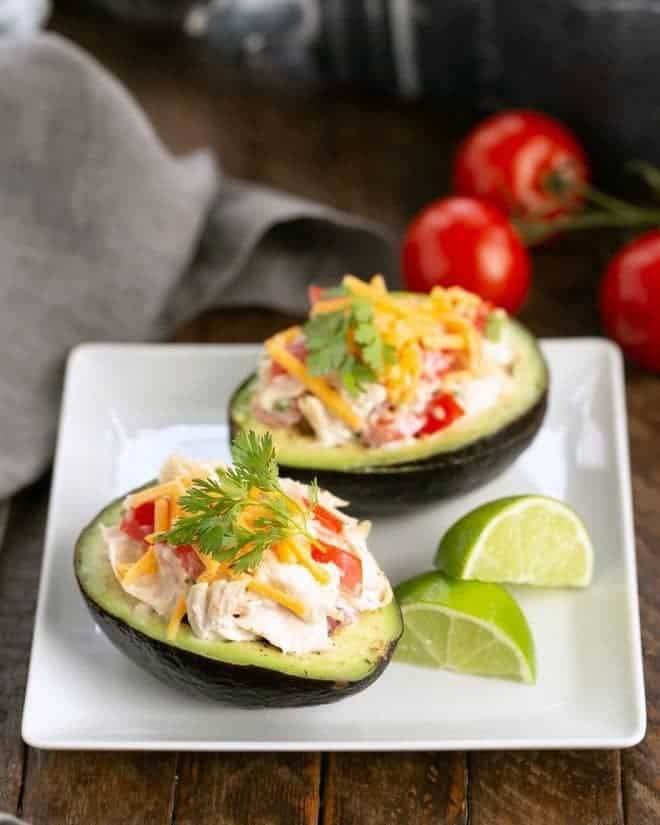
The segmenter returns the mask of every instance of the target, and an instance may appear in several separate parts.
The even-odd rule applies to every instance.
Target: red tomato
[[[155,500],[144,502],[144,503],[133,509],[134,518],[140,525],[149,525],[152,529],[155,522]]]
[[[272,378],[276,377],[280,375],[286,375],[287,371],[276,361],[272,360],[270,368],[270,374]]]
[[[142,542],[146,536],[154,531],[155,509],[155,501],[148,501],[136,508],[128,509],[125,513],[120,524],[120,529],[130,537],[136,541]]]
[[[530,261],[527,251],[506,216],[490,205],[471,198],[449,197],[429,204],[411,223],[404,238],[402,257],[404,278],[407,288],[412,291],[427,292],[434,286],[459,286],[479,295],[484,299],[511,312],[517,311],[524,302],[530,283]]]
[[[314,516],[321,525],[330,531],[337,533],[341,533],[343,530],[343,522],[335,515],[320,505],[317,505],[314,509]]]
[[[308,289],[308,297],[310,305],[314,304],[321,299],[325,290],[323,288],[316,285],[310,285]]]
[[[120,529],[135,541],[142,542],[146,536],[153,532],[153,528],[143,525],[141,525],[129,514],[133,511],[129,511],[122,519],[120,525]]]
[[[451,423],[465,414],[464,410],[451,394],[445,394],[434,397],[431,401],[428,408],[425,423],[417,435],[429,435],[448,427]]]
[[[481,198],[505,212],[523,216],[539,216],[554,217],[574,210],[582,204],[581,188],[589,176],[586,155],[572,132],[553,118],[531,111],[513,110],[495,115],[481,122],[467,137],[459,148],[454,164],[453,177],[455,190],[462,195]]]
[[[349,552],[337,547],[321,542],[323,550],[316,547],[312,547],[312,558],[321,563],[332,563],[336,565],[340,571],[341,575],[341,584],[348,592],[355,592],[358,588],[362,580],[362,574],[361,563],[359,559]]]
[[[601,285],[600,298],[601,316],[606,332],[618,342],[628,357],[651,371],[660,372],[660,230],[652,230],[640,236],[622,248],[610,262]]]
[[[196,579],[206,567],[200,559],[198,553],[192,545],[180,545],[172,549],[175,554],[179,558],[186,573],[191,578]]]

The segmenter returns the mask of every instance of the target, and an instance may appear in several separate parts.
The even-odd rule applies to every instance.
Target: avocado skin
[[[199,696],[245,708],[294,707],[325,704],[335,702],[364,690],[380,676],[389,663],[400,636],[390,641],[373,671],[365,679],[349,682],[335,682],[310,678],[302,678],[255,666],[240,666],[196,655],[147,636],[106,611],[91,599],[78,582],[81,592],[94,620],[114,646],[130,658],[133,662],[165,683],[181,687]]]
[[[384,466],[366,466],[358,470],[343,471],[296,467],[280,463],[280,474],[307,484],[316,478],[321,487],[351,502],[351,512],[369,514],[387,514],[401,511],[467,492],[488,482],[506,470],[531,443],[542,425],[547,408],[548,394],[547,388],[532,407],[512,422],[491,435],[480,438],[461,448],[418,461]],[[229,403],[230,434],[232,440],[241,429],[231,414],[234,400],[255,377],[253,372],[236,390]]]

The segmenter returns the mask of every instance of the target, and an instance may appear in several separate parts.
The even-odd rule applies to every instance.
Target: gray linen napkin
[[[72,346],[84,340],[149,340],[166,336],[176,324],[210,306],[248,304],[303,311],[308,282],[330,283],[348,269],[363,274],[392,271],[392,241],[380,226],[298,198],[224,177],[208,151],[174,159],[164,148],[127,92],[88,56],[68,42],[54,35],[39,35],[0,41],[0,501],[38,477],[51,459],[65,356]]]

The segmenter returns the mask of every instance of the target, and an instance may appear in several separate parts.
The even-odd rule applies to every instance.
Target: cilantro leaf
[[[267,433],[260,437],[252,431],[242,431],[235,437],[231,448],[234,465],[233,470],[228,471],[229,476],[236,479],[239,483],[244,482],[265,490],[272,488],[277,483],[278,471],[271,434]]]
[[[375,382],[387,364],[392,363],[394,356],[394,348],[385,344],[375,323],[373,309],[370,303],[364,299],[354,298],[348,306],[333,312],[316,315],[307,322],[303,329],[308,355],[306,363],[311,374],[319,376],[336,373],[347,392],[354,397],[364,390],[364,385]]]
[[[200,551],[220,562],[228,563],[234,571],[243,571],[256,567],[265,551],[283,539],[300,534],[308,536],[307,520],[315,503],[305,509],[288,497],[279,484],[275,451],[270,433],[260,436],[252,431],[245,431],[238,434],[232,444],[233,466],[228,468],[220,467],[216,469],[216,477],[197,479],[178,501],[186,515],[176,520],[170,530],[159,535],[157,539],[175,546],[190,544],[198,546]],[[246,526],[240,518],[250,509],[253,515],[252,526]],[[314,482],[310,487],[310,502],[318,501],[318,488]]]

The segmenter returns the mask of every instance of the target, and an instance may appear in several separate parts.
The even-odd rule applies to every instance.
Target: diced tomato
[[[153,531],[149,526],[141,525],[131,516],[125,515],[120,524],[120,529],[132,539],[139,542],[144,541],[145,537]]]
[[[182,545],[174,548],[173,551],[180,560],[185,571],[188,576],[195,579],[202,573],[205,567],[193,545]]]
[[[270,374],[271,378],[274,378],[281,375],[286,375],[287,372],[277,361],[273,360],[271,364],[270,370]]]
[[[316,505],[313,511],[315,518],[320,524],[331,532],[342,533],[344,525],[341,519],[322,506],[320,505]],[[306,507],[309,507],[309,501],[305,498],[303,500]]]
[[[289,343],[287,346],[288,351],[300,361],[306,361],[308,355],[308,351],[303,337],[299,337]]]
[[[310,285],[308,289],[308,297],[310,305],[314,305],[318,301],[322,299],[325,290],[323,288],[316,285]]]
[[[394,415],[388,411],[369,422],[362,433],[362,437],[369,446],[379,446],[413,436],[417,436],[424,422],[424,418],[414,413],[409,413]]]
[[[148,502],[151,506],[151,520],[147,518],[149,511],[145,504],[135,509],[129,509],[125,512],[120,525],[120,529],[132,539],[139,542],[143,542],[146,536],[153,532],[154,528],[154,502]]]
[[[328,631],[331,635],[337,627],[342,625],[341,621],[330,616],[327,617]]]
[[[323,549],[316,546],[312,547],[312,558],[318,562],[323,563],[332,563],[336,565],[340,571],[341,575],[341,584],[343,588],[349,592],[355,593],[362,581],[362,570],[360,560],[355,556],[347,551],[332,545],[327,544],[323,542],[319,542]]]
[[[429,435],[439,431],[449,426],[457,419],[464,415],[465,411],[462,407],[451,394],[444,394],[433,397],[428,407],[425,422],[418,435]]]
[[[133,509],[134,519],[141,525],[148,525],[153,529],[155,521],[155,500],[144,502],[144,503]]]

